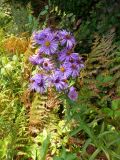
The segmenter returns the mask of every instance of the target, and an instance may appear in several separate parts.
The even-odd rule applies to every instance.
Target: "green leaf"
[[[47,6],[46,4],[45,9],[48,10],[49,8],[48,4]]]
[[[89,140],[88,138],[83,146],[82,150],[82,154],[84,154],[85,153],[87,148],[90,143],[91,145],[91,139],[89,137]]]
[[[102,111],[108,115],[106,116],[113,117],[114,113],[112,109],[108,108],[103,108]]]
[[[62,158],[58,157],[54,157],[53,160],[65,160]]]
[[[90,128],[86,123],[82,122],[81,121],[81,125],[84,131],[88,134],[91,139],[92,139],[96,138],[94,137],[94,133],[92,132]]]
[[[107,148],[103,147],[101,147],[101,148],[105,154],[108,160],[110,160],[110,158],[109,154],[107,150]]]
[[[100,133],[103,133],[105,128],[105,125],[103,121],[101,128]]]
[[[120,160],[120,155],[117,154],[113,151],[111,151],[112,156]]]
[[[77,160],[77,157],[75,153],[71,153],[66,151],[64,147],[61,152],[60,157],[54,157],[54,160]]]
[[[46,136],[48,137],[43,141],[43,143],[41,147],[40,154],[40,158],[41,160],[45,160],[48,149],[50,142],[50,136]]]
[[[48,11],[46,10],[44,10],[40,12],[41,17],[42,16],[46,14],[47,14]]]
[[[109,147],[114,144],[118,144],[117,143],[119,144],[120,140],[120,137],[118,138],[113,141],[109,143],[108,142],[108,147]]]
[[[114,113],[115,117],[119,117],[120,115],[120,110],[118,110],[114,111]]]
[[[112,133],[114,133],[114,131],[105,131],[97,136],[99,137],[97,138],[100,138],[108,134],[108,135]]]
[[[79,127],[73,130],[70,134],[70,136],[74,136],[75,135],[80,131],[82,130],[82,126]]]
[[[96,149],[96,150],[92,155],[89,160],[95,160],[95,157],[100,153],[101,149],[100,148]]]
[[[115,110],[119,108],[120,108],[120,99],[115,99],[117,100],[113,100],[112,103],[112,109]]]

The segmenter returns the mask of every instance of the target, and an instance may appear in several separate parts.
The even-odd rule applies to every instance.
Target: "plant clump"
[[[56,91],[61,92],[68,93],[68,97],[72,100],[74,101],[78,98],[78,94],[75,87],[74,86],[76,78],[79,76],[81,70],[84,66],[82,58],[79,54],[74,51],[75,45],[76,45],[76,41],[73,35],[69,32],[65,30],[53,30],[49,28],[47,28],[40,31],[36,32],[33,33],[33,44],[37,49],[36,53],[32,56],[29,57],[30,62],[38,68],[38,72],[31,77],[31,80],[30,89],[40,93],[42,94],[47,92],[48,88],[53,87],[54,87]]]

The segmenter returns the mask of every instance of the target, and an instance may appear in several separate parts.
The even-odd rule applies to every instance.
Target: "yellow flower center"
[[[67,36],[66,34],[66,38],[69,39],[71,38],[71,35],[68,34]]]
[[[62,81],[66,83],[67,83],[67,79],[63,79]]]
[[[63,67],[60,68],[61,72],[65,72],[65,68]]]
[[[71,53],[73,52],[69,51],[68,50],[67,55],[71,55]]]
[[[49,47],[50,46],[50,42],[48,41],[46,41],[45,44],[45,46]]]

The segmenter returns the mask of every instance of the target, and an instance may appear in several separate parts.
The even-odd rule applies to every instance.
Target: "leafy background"
[[[0,160],[86,160],[120,160],[120,123],[119,125],[120,115],[120,53],[119,40],[120,34],[119,30],[120,24],[119,20],[120,18],[120,0],[100,0],[102,1],[94,0],[68,0],[70,1],[53,0],[46,1],[40,0],[25,0],[1,0],[0,4],[0,86]],[[59,96],[50,89],[47,95],[40,95],[28,90],[30,74],[35,72],[28,60],[29,56],[35,52],[30,38],[33,31],[44,28],[44,27],[61,28],[67,29],[74,33],[74,35],[77,40],[76,52],[80,53],[84,60],[85,66],[77,80],[76,85],[79,95],[78,102],[73,102],[64,97],[60,100]]]

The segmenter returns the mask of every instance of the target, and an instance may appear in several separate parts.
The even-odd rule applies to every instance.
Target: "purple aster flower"
[[[35,44],[39,44],[40,45],[45,37],[45,35],[43,33],[39,32],[34,32],[33,35],[33,39],[35,43]]]
[[[74,61],[78,59],[79,58],[79,54],[77,53],[73,53],[72,50],[63,49],[60,53],[59,51],[58,57],[59,55],[58,59],[62,62],[63,61],[69,61],[71,59],[75,60]]]
[[[71,100],[76,101],[78,97],[78,94],[75,88],[73,86],[71,87],[70,88],[68,95],[68,96]]]
[[[71,72],[71,76],[74,78],[78,76],[79,76],[80,68],[80,66],[78,64],[74,63],[69,63],[68,66],[70,68]]]
[[[83,65],[82,57],[78,56],[80,57],[76,60],[76,63],[81,67],[79,68],[84,68],[84,63]]]
[[[47,29],[44,29],[38,32],[34,32],[33,35],[33,39],[35,42],[35,43],[40,45],[40,43],[41,45],[43,41],[51,32],[50,28],[45,28]]]
[[[46,28],[41,31],[46,35],[46,36],[52,33],[51,28]]]
[[[34,43],[35,45],[37,44],[38,45],[38,49],[36,50],[35,55],[31,56],[29,59],[32,64],[37,65],[41,68],[40,69],[39,73],[41,72],[42,74],[35,74],[31,79],[30,89],[34,90],[37,92],[41,93],[45,93],[46,92],[48,87],[55,87],[57,91],[64,91],[64,93],[68,93],[68,97],[72,100],[74,101],[77,99],[78,95],[75,88],[73,87],[70,88],[69,93],[68,92],[69,82],[70,78],[76,78],[78,75],[79,77],[80,69],[84,67],[83,62],[81,58],[78,53],[74,53],[74,49],[75,45],[76,44],[75,39],[71,33],[64,30],[60,31],[48,28],[42,30],[38,32],[34,32],[33,37]],[[56,62],[57,57],[59,61]],[[32,46],[35,47],[37,47],[36,46]]]
[[[57,73],[59,72],[56,72],[56,73],[52,75],[51,79],[51,83],[55,86],[57,91],[60,91],[66,89],[68,86],[66,79],[63,77],[61,77],[63,76]]]
[[[76,63],[77,65],[80,69],[85,67],[84,66],[82,59],[79,55],[78,53],[72,53],[69,57],[67,56],[65,61],[64,64],[71,64],[69,63],[74,64]]]
[[[76,63],[80,68],[84,68],[84,65],[82,59],[79,55],[78,53],[73,53],[71,54],[69,55],[71,56],[67,56],[65,61],[64,64],[73,63],[71,64],[75,63],[74,64]]]
[[[66,44],[66,47],[69,49],[73,48],[75,45],[76,44],[75,39],[71,34],[72,33],[65,31],[67,30],[62,30],[64,31],[60,31],[59,34],[61,38],[61,44],[62,46]]]
[[[38,54],[36,54],[34,55],[29,57],[29,61],[34,65],[37,65],[42,63],[43,62],[43,58]]]
[[[46,69],[44,70],[48,71],[52,70],[54,66],[50,59],[48,58],[44,58],[43,61],[42,65],[43,69]]]
[[[40,74],[35,74],[34,76],[30,78],[30,81],[33,82],[38,82],[42,79],[40,78],[44,76]]]
[[[53,35],[51,34],[50,34],[42,41],[40,51],[45,53],[49,55],[52,54],[54,54],[56,51],[58,47],[58,42],[55,40]]]
[[[77,53],[73,53],[67,58],[65,59],[71,63],[74,63],[78,61],[79,57],[79,54]]]
[[[58,70],[58,74],[62,75],[62,78],[63,76],[66,80],[71,74],[71,71],[67,64],[62,64]]]
[[[41,74],[38,74],[34,75],[31,79],[32,83],[31,81],[30,89],[32,90],[36,90],[35,91],[42,94],[46,92],[47,90],[48,85],[46,76],[45,76]]]
[[[55,31],[54,34],[55,39],[58,41],[60,41],[60,36],[59,31]]]
[[[38,87],[37,83],[33,81],[29,86],[30,90],[36,91]]]

